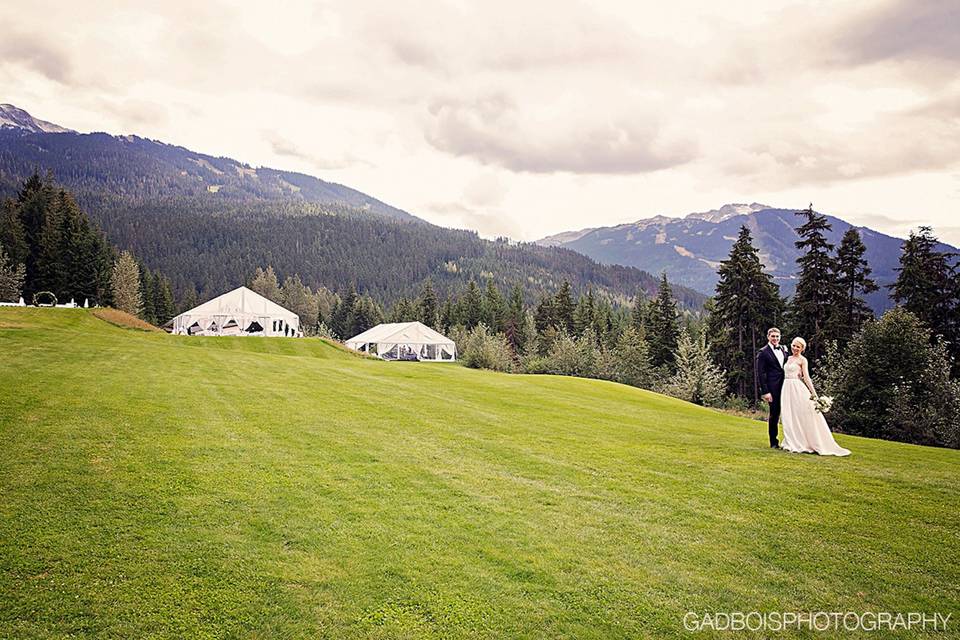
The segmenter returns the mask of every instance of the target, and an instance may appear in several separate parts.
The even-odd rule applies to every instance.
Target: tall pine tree
[[[721,368],[726,371],[729,390],[741,397],[759,400],[754,378],[755,353],[765,344],[767,328],[779,324],[783,310],[783,303],[777,286],[770,275],[765,273],[748,227],[742,226],[726,260],[722,261],[718,270],[719,279],[711,306],[707,325],[713,353]]]
[[[956,256],[936,249],[938,242],[930,227],[922,226],[918,232],[912,232],[903,245],[897,279],[892,286],[894,300],[921,320],[932,332],[932,336],[942,336],[948,343],[948,350],[954,361],[955,374],[960,366],[960,325],[958,315],[960,308],[960,282],[955,265]]]
[[[438,299],[431,280],[428,278],[424,284],[418,302],[418,308],[417,319],[424,324],[432,328],[437,328],[439,321]]]
[[[553,301],[553,319],[557,329],[564,331],[569,335],[573,336],[575,333],[574,313],[575,307],[572,297],[571,286],[569,282],[565,280],[561,285]]]
[[[824,352],[827,342],[834,337],[830,333],[832,318],[839,297],[836,276],[837,271],[835,260],[831,254],[834,246],[826,240],[826,235],[832,228],[825,216],[814,211],[811,204],[806,210],[795,212],[805,221],[796,230],[800,238],[794,245],[804,253],[796,260],[799,272],[796,291],[790,303],[789,318],[790,335],[804,337],[807,342],[806,357],[815,362]]]
[[[835,265],[836,271],[835,279],[838,287],[838,299],[834,317],[834,327],[831,332],[841,345],[845,346],[854,335],[858,332],[865,322],[873,317],[873,312],[862,296],[867,295],[878,290],[876,283],[870,278],[871,270],[865,256],[866,248],[857,229],[851,227],[845,233],[838,248]]]
[[[650,349],[651,362],[653,366],[672,368],[674,364],[674,360],[680,331],[680,326],[676,300],[673,298],[672,289],[667,278],[666,273],[662,273],[657,296],[652,304],[649,320],[649,331],[647,338]]]

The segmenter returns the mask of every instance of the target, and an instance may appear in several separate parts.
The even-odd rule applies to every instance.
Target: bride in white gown
[[[796,337],[791,344],[792,354],[784,364],[785,378],[781,396],[783,434],[782,449],[797,453],[816,453],[821,455],[848,456],[852,452],[839,446],[833,438],[823,414],[817,411],[811,396],[817,397],[810,377],[806,358],[801,355],[807,344],[802,338]]]

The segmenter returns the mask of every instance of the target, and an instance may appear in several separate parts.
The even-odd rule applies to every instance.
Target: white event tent
[[[452,340],[420,322],[380,324],[346,341],[346,346],[352,349],[391,360],[453,361],[456,357],[456,345]]]
[[[235,335],[258,336],[279,336],[300,337],[299,318],[296,314],[245,287],[240,287],[200,305],[177,316],[171,320],[168,326],[172,326],[172,333],[179,335],[205,335],[224,336]]]

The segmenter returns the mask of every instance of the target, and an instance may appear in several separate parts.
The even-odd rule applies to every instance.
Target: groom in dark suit
[[[784,382],[784,372],[783,367],[788,355],[787,349],[780,344],[780,330],[774,327],[767,331],[768,344],[757,353],[755,368],[761,396],[769,405],[768,431],[770,442],[770,447],[775,448],[779,446],[777,438],[778,434],[778,425],[781,412],[781,393]]]

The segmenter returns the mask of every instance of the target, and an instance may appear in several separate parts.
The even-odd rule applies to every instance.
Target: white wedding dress
[[[823,414],[817,411],[815,404],[809,397],[816,393],[805,368],[797,359],[790,356],[784,364],[785,381],[781,394],[783,437],[781,448],[788,451],[798,453],[816,453],[821,455],[848,456],[852,452],[839,446],[834,439]]]

